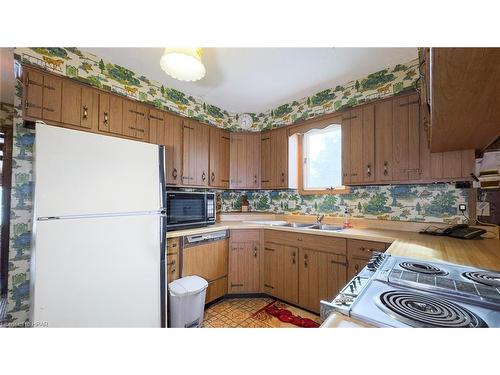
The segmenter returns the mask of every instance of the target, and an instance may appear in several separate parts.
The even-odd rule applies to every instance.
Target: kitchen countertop
[[[211,232],[218,230],[243,229],[267,229],[291,232],[324,235],[344,238],[391,243],[386,252],[392,255],[434,261],[440,261],[493,270],[500,271],[500,239],[464,240],[437,236],[425,235],[409,231],[362,228],[351,228],[336,232],[299,228],[283,227],[234,221],[217,223],[207,227],[167,232],[167,238]],[[370,326],[340,314],[333,313],[323,323],[322,328],[362,328]]]
[[[392,255],[435,261],[440,261],[487,269],[500,271],[500,240],[496,239],[466,240],[420,234],[415,232],[392,230],[361,228],[351,228],[333,232],[329,231],[275,226],[232,221],[218,223],[205,227],[167,232],[167,238],[212,232],[218,230],[243,229],[263,229],[331,236],[335,237],[391,243],[386,252]]]

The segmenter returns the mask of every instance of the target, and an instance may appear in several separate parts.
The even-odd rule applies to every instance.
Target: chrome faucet
[[[323,220],[325,215],[323,214],[324,215],[320,215],[318,212],[316,218],[316,223],[319,224],[321,224],[322,220]]]

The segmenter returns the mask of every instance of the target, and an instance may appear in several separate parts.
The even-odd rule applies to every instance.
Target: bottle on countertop
[[[344,213],[344,217],[343,228],[352,228],[352,224],[350,223],[349,216],[349,211],[347,207],[346,206]]]

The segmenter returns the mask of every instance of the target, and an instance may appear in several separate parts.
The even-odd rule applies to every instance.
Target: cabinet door
[[[136,121],[135,138],[136,138],[142,141],[148,141],[149,137],[149,124],[147,116],[148,110],[146,106],[137,103],[136,108]]]
[[[69,80],[64,80],[62,84],[62,108],[61,121],[62,123],[74,126],[82,126],[82,113],[81,109],[82,99],[82,86]],[[89,126],[89,122],[85,122],[84,127]]]
[[[245,157],[241,167],[246,171],[244,180],[246,181],[244,188],[249,188],[254,189],[260,187],[260,152],[261,140],[260,134],[251,134],[245,135],[244,140],[244,151]]]
[[[283,257],[282,246],[277,244],[271,243],[265,243],[263,252],[264,256],[264,275],[263,279],[264,283],[264,292],[277,297],[281,296],[283,281],[283,270],[281,269],[281,265]]]
[[[196,142],[196,138],[195,129],[193,125],[189,120],[183,119],[183,137],[182,135],[183,142],[182,172],[182,185],[194,185],[195,181],[196,169],[196,152],[195,148]]]
[[[136,131],[137,127],[136,123],[137,119],[137,105],[135,102],[128,100],[123,100],[123,134],[124,136],[136,138]]]
[[[350,170],[350,122],[349,111],[343,115],[341,127],[342,135],[342,181],[343,185],[349,185],[351,181],[350,178],[351,173]]]
[[[84,128],[93,130],[97,130],[98,125],[99,107],[99,94],[97,90],[88,87],[82,86],[81,89],[81,96],[80,117],[81,119],[80,126]]]
[[[273,153],[272,149],[271,132],[263,132],[261,135],[261,187],[267,189],[273,187],[273,176],[272,153]]]
[[[195,165],[193,170],[194,172],[194,184],[198,186],[208,186],[209,182],[209,126],[193,121],[191,122],[194,127],[194,148],[191,155],[194,159]]]
[[[62,79],[60,78],[48,75],[44,75],[43,82],[43,91],[42,98],[43,96],[42,117],[44,120],[60,122],[61,120],[62,94]]]
[[[258,242],[252,241],[246,241],[244,242],[232,242],[229,251],[229,266],[228,289],[229,293],[253,293],[259,291],[259,246]]]
[[[311,311],[319,312],[320,303],[319,290],[319,252],[307,249],[300,249],[299,264],[299,305]]]
[[[245,164],[246,152],[245,154],[246,148],[244,144],[245,139],[243,134],[232,133],[230,136],[230,188],[243,188],[245,184],[246,180],[246,171],[244,170]]]
[[[298,266],[299,248],[288,246],[281,246],[282,260],[281,268],[283,275],[282,287],[278,296],[284,300],[295,304],[299,303],[299,287],[298,283],[299,277],[299,270]]]
[[[228,132],[214,127],[210,127],[210,149],[209,153],[210,163],[210,180],[209,185],[213,187],[228,188],[229,186],[229,150],[230,140]]]
[[[319,282],[319,300],[332,301],[340,291],[347,283],[347,266],[346,257],[342,255],[323,253],[319,253],[319,270],[318,274]]]
[[[30,117],[36,119],[42,119],[43,91],[43,74],[33,70],[25,69],[24,78],[24,100],[25,116]]]
[[[176,185],[181,184],[183,152],[183,120],[179,117],[168,114],[162,111],[157,111],[158,122],[159,132],[161,143],[166,146],[166,179],[167,185]]]
[[[350,167],[349,165],[350,173],[349,177],[351,183],[358,183],[363,181],[363,112],[361,108],[350,110],[350,131],[349,154],[348,153]]]
[[[105,132],[121,135],[123,134],[123,99],[110,94],[99,93],[99,130]]]
[[[371,182],[375,181],[375,133],[374,104],[366,105],[362,106],[363,128],[363,146],[362,150],[363,158],[362,168],[363,182]]]
[[[393,154],[393,109],[392,100],[386,100],[379,103],[375,104],[375,145],[376,181],[388,181],[392,180],[393,170],[392,160]]]
[[[279,188],[288,188],[288,133],[287,128],[279,128],[271,131],[272,145],[271,151],[271,155],[274,156],[274,162],[271,164],[275,171],[274,182],[274,187]]]

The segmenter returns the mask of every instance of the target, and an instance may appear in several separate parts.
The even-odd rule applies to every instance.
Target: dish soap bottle
[[[347,207],[346,206],[344,213],[344,218],[343,227],[344,229],[348,228],[352,228],[352,224],[350,223],[349,216],[349,212]]]

